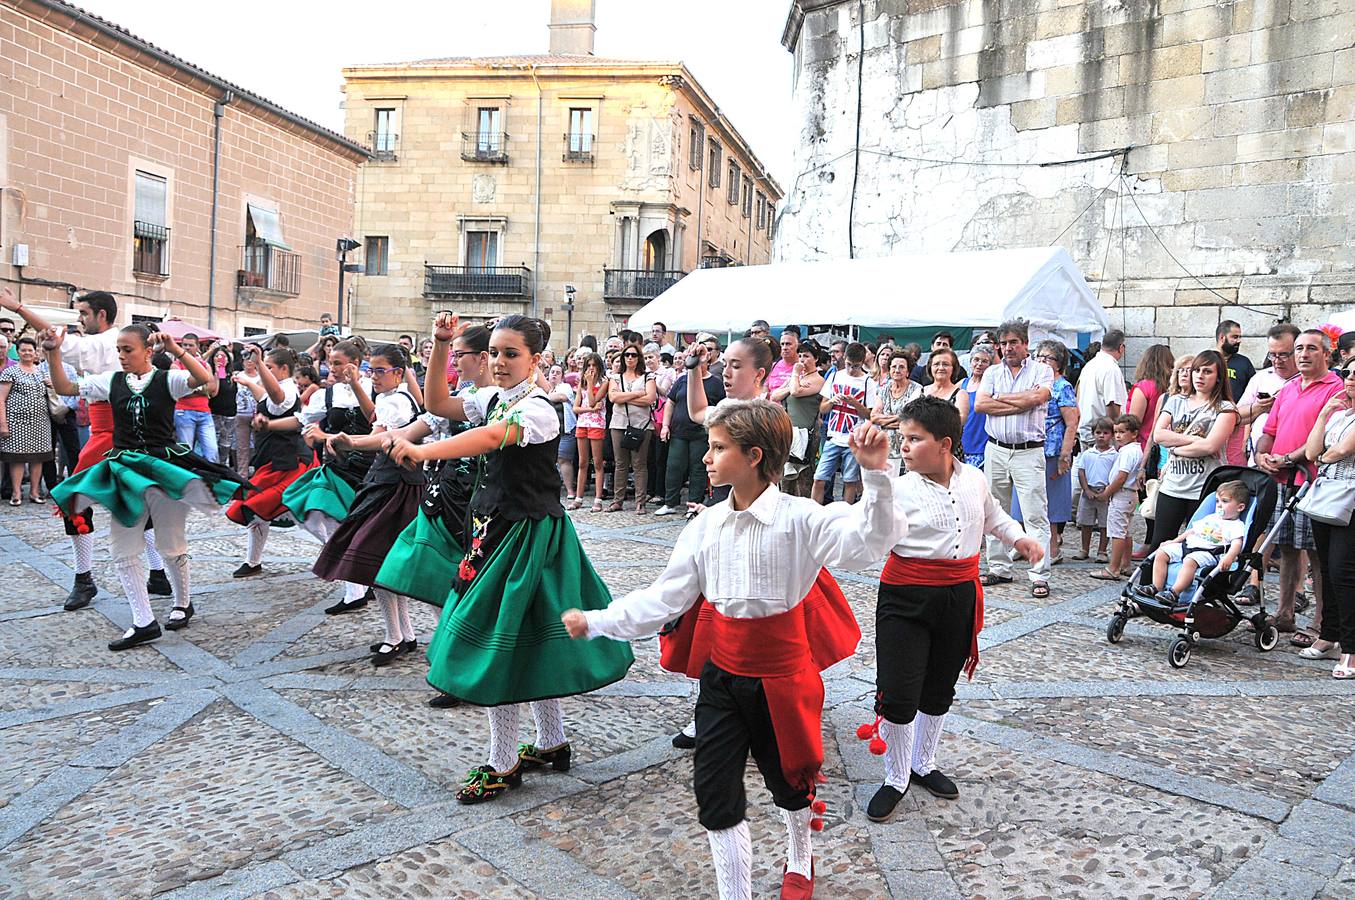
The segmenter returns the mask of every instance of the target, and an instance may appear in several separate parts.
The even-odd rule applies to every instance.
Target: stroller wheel
[[[1170,665],[1174,668],[1183,668],[1189,661],[1192,651],[1192,644],[1186,637],[1177,637],[1170,646],[1168,656]]]
[[[1119,643],[1122,638],[1126,622],[1126,617],[1120,613],[1116,613],[1111,619],[1107,626],[1106,635],[1108,642],[1114,644]]]
[[[1279,634],[1277,629],[1273,622],[1267,620],[1263,626],[1255,630],[1254,635],[1254,639],[1256,646],[1260,651],[1265,652],[1272,650],[1277,646],[1279,638]]]

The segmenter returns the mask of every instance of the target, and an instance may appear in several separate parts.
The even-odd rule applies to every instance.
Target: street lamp
[[[572,344],[573,338],[572,320],[575,307],[574,298],[577,289],[571,284],[566,284],[565,287],[566,298],[562,306],[567,315],[566,344]]]
[[[338,293],[338,298],[336,314],[336,324],[341,330],[343,326],[345,293],[344,292],[345,273],[351,271],[355,272],[361,271],[361,267],[356,265],[350,266],[346,261],[346,254],[350,251],[357,249],[361,245],[356,241],[350,238],[343,237],[336,240],[336,257],[339,264]]]

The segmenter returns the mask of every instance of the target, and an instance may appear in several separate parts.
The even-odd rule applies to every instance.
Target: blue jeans
[[[176,437],[179,443],[190,446],[194,453],[211,462],[219,462],[215,423],[210,412],[187,410],[175,410],[174,418]]]

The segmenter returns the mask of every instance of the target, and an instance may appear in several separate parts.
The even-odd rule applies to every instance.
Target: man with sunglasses
[[[14,321],[7,317],[0,317],[0,337],[5,338],[6,351],[1,355],[8,361],[3,364],[7,367],[11,361],[17,361],[18,357],[15,344],[16,334],[16,327]]]

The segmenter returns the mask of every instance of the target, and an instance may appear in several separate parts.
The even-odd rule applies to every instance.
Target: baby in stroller
[[[1215,493],[1215,511],[1201,518],[1177,538],[1163,543],[1154,554],[1152,584],[1138,587],[1139,595],[1153,598],[1168,608],[1176,607],[1181,596],[1189,591],[1198,574],[1216,566],[1228,572],[1242,552],[1248,528],[1242,517],[1251,499],[1251,492],[1243,481],[1235,480],[1222,483]],[[1173,586],[1166,586],[1169,567],[1174,563],[1181,563]]]

